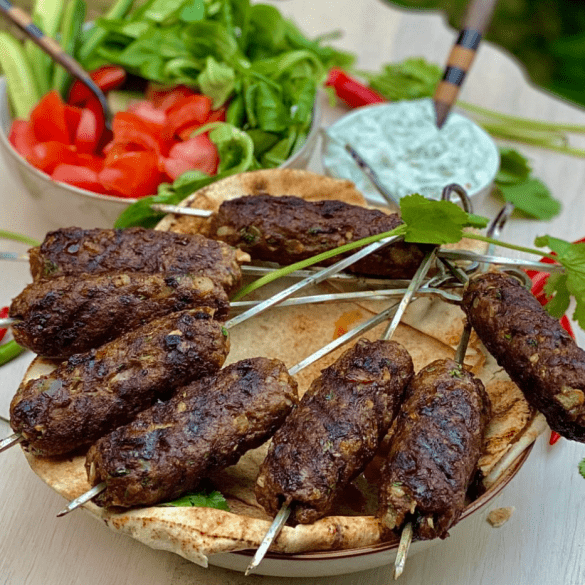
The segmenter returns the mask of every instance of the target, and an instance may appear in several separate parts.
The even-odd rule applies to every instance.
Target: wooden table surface
[[[551,448],[543,435],[518,475],[491,503],[451,537],[410,558],[401,580],[404,585],[510,585],[583,585],[585,581],[585,481],[578,473],[577,464],[585,455],[585,446],[563,440]],[[81,510],[60,520],[54,515],[65,503],[32,473],[18,447],[0,455],[0,585],[169,585],[261,583],[267,585],[288,581],[283,578],[255,576],[245,578],[242,574],[212,567],[206,570],[170,553],[153,550],[127,537],[114,534]],[[382,63],[419,55],[443,64],[456,34],[438,13],[401,12],[375,0],[298,0],[276,3],[281,10],[292,16],[307,34],[316,35],[338,28],[345,32],[338,45],[358,54],[360,68],[377,69]],[[462,99],[508,113],[559,121],[585,124],[585,112],[530,86],[518,65],[500,50],[483,43],[462,92]],[[549,223],[514,218],[503,232],[506,240],[530,245],[535,236],[546,233],[571,240],[585,236],[585,160],[527,148],[520,149],[532,162],[535,174],[547,183],[564,205],[561,214]],[[0,228],[24,233],[40,239],[50,227],[16,179],[6,174],[4,161],[0,159]],[[391,568],[385,567],[347,575],[316,578],[299,578],[294,582],[324,585],[379,585],[391,582]],[[0,370],[0,415],[7,417],[8,404],[32,356],[25,354]],[[29,280],[26,264],[1,263],[0,306],[7,304]],[[492,528],[485,519],[490,510],[510,505],[516,508],[510,520],[500,529]],[[476,211],[492,217],[501,202],[488,197]],[[325,125],[344,113],[344,108],[326,109]],[[0,436],[9,435],[9,425],[0,421]],[[23,251],[23,246],[2,243],[2,248]],[[585,333],[578,331],[578,342],[585,347]],[[315,158],[310,167],[317,171],[320,165]]]

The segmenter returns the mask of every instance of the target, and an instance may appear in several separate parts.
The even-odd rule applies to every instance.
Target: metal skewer
[[[19,434],[15,433],[1,440],[0,441],[0,453],[17,444],[23,441],[25,439]]]
[[[436,247],[427,253],[412,280],[401,302],[400,302],[390,325],[381,337],[384,340],[388,340],[394,332],[415,292],[419,287],[427,272],[431,265],[436,253]],[[291,502],[285,502],[281,507],[264,537],[260,546],[256,551],[252,560],[245,571],[246,576],[250,574],[260,563],[264,557],[270,546],[280,533],[291,511]],[[377,317],[394,309],[393,307],[375,317]],[[293,370],[298,373],[298,369],[293,368],[289,372],[292,376]],[[302,363],[302,367],[306,367],[306,364]],[[295,368],[299,368],[300,364]]]

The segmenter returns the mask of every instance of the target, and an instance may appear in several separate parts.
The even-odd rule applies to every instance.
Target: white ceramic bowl
[[[10,114],[7,93],[6,77],[0,77],[0,148],[10,172],[20,178],[30,196],[37,202],[39,209],[54,227],[76,226],[85,228],[98,227],[112,227],[119,214],[136,200],[127,198],[120,198],[98,194],[63,183],[54,181],[49,176],[30,165],[12,146],[7,138],[12,120]],[[305,169],[316,145],[321,118],[320,100],[316,99],[312,126],[305,145],[279,168]]]
[[[342,117],[328,128],[322,149],[322,165],[328,175],[353,181],[366,198],[375,204],[385,202],[372,183],[356,164],[344,147],[348,142],[376,173],[384,186],[396,200],[415,192],[431,199],[440,199],[442,188],[451,183],[457,183],[464,187],[472,198],[488,191],[499,169],[499,152],[492,138],[474,122],[456,112],[452,112],[440,131],[436,127],[433,103],[430,99],[416,100],[377,104],[360,108]]]

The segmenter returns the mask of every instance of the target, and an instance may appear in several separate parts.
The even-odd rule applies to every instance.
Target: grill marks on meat
[[[276,262],[280,264],[291,264],[347,243],[369,236],[392,230],[402,223],[398,214],[389,215],[380,211],[347,204],[340,201],[327,200],[312,202],[293,196],[282,196],[256,195],[225,201],[211,220],[211,236],[247,252],[255,259]],[[347,269],[357,273],[395,278],[411,278],[425,255],[423,249],[416,245],[399,242],[372,254]],[[324,263],[332,264],[343,256],[338,256]]]
[[[225,318],[229,310],[229,300],[224,290],[207,277],[184,275],[151,275],[140,273],[127,273],[110,275],[86,275],[82,278],[70,276],[63,276],[34,282],[26,287],[11,303],[10,316],[20,320],[13,325],[13,335],[18,343],[44,357],[65,359],[76,353],[82,353],[99,346],[158,317],[190,308],[207,306],[216,310],[216,318]]]
[[[256,487],[256,498],[269,514],[275,515],[283,502],[294,505],[293,514],[299,523],[311,523],[326,515],[331,508],[337,494],[358,474],[373,457],[396,413],[404,391],[413,374],[413,365],[410,356],[404,348],[395,342],[385,341],[370,342],[362,338],[316,379],[303,397],[299,406],[275,434],[267,456],[261,467]]]
[[[418,539],[446,538],[449,529],[458,519],[465,506],[465,496],[482,450],[484,433],[490,417],[490,402],[481,381],[452,360],[437,360],[424,368],[414,377],[407,390],[405,399],[394,424],[390,451],[382,469],[382,481],[379,495],[380,507],[379,514],[389,529],[399,529],[410,514],[417,514],[414,531]]]
[[[225,329],[213,317],[213,309],[199,308],[175,313],[153,321],[102,346],[87,353],[74,355],[51,373],[21,385],[11,403],[10,412],[12,429],[25,438],[25,446],[38,456],[51,456],[64,454],[91,443],[109,431],[132,420],[138,412],[151,406],[156,399],[168,398],[175,389],[193,380],[216,372],[223,364],[230,348]]]
[[[196,488],[200,481],[214,472],[236,463],[243,453],[264,443],[282,423],[297,401],[297,384],[280,361],[266,358],[254,358],[240,361],[225,368],[213,376],[199,380],[179,390],[169,402],[157,404],[142,413],[131,423],[100,439],[87,453],[86,467],[90,483],[94,485],[104,481],[108,487],[93,501],[103,506],[118,506],[151,505],[163,501],[168,501]]]
[[[31,273],[35,280],[67,275],[140,272],[152,274],[159,273],[190,274],[194,276],[207,276],[225,289],[228,294],[237,289],[241,280],[241,271],[235,250],[221,242],[214,241],[197,234],[180,234],[140,228],[115,229],[84,229],[72,227],[49,232],[40,246],[29,251]]]
[[[471,280],[465,290],[463,300],[463,308],[471,324],[486,347],[522,391],[529,403],[543,414],[552,430],[569,439],[585,442],[585,353],[561,326],[557,320],[546,313],[534,296],[512,277],[501,273],[487,273]]]

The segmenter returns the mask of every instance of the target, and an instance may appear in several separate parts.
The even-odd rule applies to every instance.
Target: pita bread
[[[114,531],[127,534],[151,547],[174,552],[195,563],[206,566],[209,555],[258,547],[271,521],[254,497],[254,486],[259,466],[266,452],[265,445],[248,453],[235,465],[210,478],[228,499],[230,512],[204,508],[179,508],[157,507],[127,510],[106,510],[89,503],[85,508]],[[258,355],[281,359],[289,368],[332,340],[346,329],[386,307],[387,302],[313,305],[300,307],[277,307],[231,330],[231,352],[227,363]],[[383,543],[382,528],[373,515],[376,504],[375,487],[361,476],[343,494],[331,515],[311,525],[285,526],[270,551],[288,554],[349,549],[357,553]],[[223,199],[262,192],[275,195],[292,194],[312,199],[337,198],[351,203],[366,204],[351,183],[327,178],[304,171],[272,170],[248,173],[228,178],[203,189],[187,199],[183,204],[215,210]],[[494,417],[490,425],[481,464],[483,472],[487,474],[520,438],[535,416],[516,387],[498,368],[477,339],[473,339],[465,361],[486,384],[494,405]],[[420,299],[411,305],[407,315],[396,331],[394,339],[405,346],[411,354],[417,371],[432,360],[453,356],[463,325],[463,313],[459,308],[437,299]],[[84,468],[84,455],[61,459],[42,459],[26,454],[30,466],[47,484],[69,501],[89,489]],[[298,374],[299,390],[303,394],[312,380],[347,348],[349,343]],[[157,228],[178,231],[193,231],[200,223],[192,218],[167,216]],[[50,362],[37,358],[27,373],[28,378],[37,377],[55,366]],[[482,498],[467,509],[469,514],[496,493],[507,479],[505,475],[499,478]],[[385,328],[385,323],[364,335],[370,339],[377,339]],[[310,294],[331,290],[330,285],[324,284],[305,293]],[[267,290],[256,291],[256,296],[270,294],[278,284]],[[514,473],[518,466],[517,460],[507,471]],[[383,544],[389,548],[397,544],[393,541]]]

